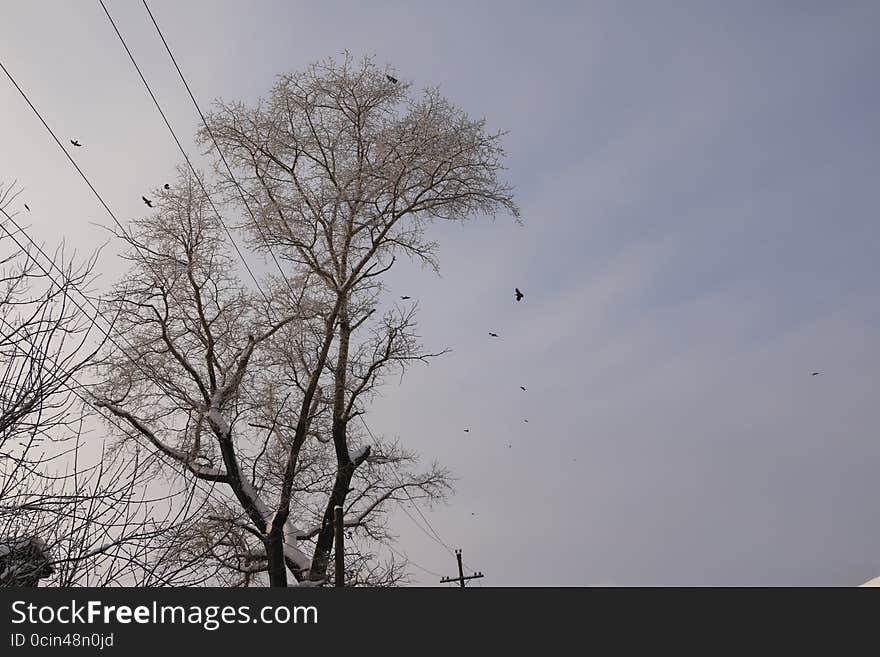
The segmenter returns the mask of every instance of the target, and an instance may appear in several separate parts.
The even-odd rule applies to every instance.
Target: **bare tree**
[[[95,322],[83,312],[80,299],[90,288],[94,258],[75,267],[60,249],[50,255],[31,242],[8,209],[16,197],[15,186],[0,187],[0,327],[0,585],[35,585],[40,578],[61,586],[83,585],[137,584],[158,579],[163,566],[154,560],[164,532],[184,517],[167,502],[180,493],[162,493],[158,498],[145,496],[152,455],[105,453],[88,429],[88,393],[78,378],[84,375],[92,357],[101,346],[103,336],[95,336]],[[164,507],[165,514],[154,512]]]
[[[352,424],[387,373],[441,354],[423,349],[415,332],[416,308],[396,306],[381,315],[375,311],[383,292],[382,277],[402,254],[437,268],[436,245],[425,234],[432,219],[462,221],[474,214],[506,210],[518,217],[510,188],[497,178],[502,168],[501,134],[487,134],[484,121],[473,121],[433,89],[413,100],[409,85],[392,83],[369,58],[356,63],[347,55],[341,64],[328,59],[296,74],[282,76],[268,99],[251,108],[241,103],[221,104],[209,116],[200,140],[218,146],[219,191],[245,214],[241,223],[256,250],[280,254],[284,277],[265,279],[260,294],[245,290],[234,275],[200,180],[185,175],[177,187],[162,194],[158,213],[139,223],[137,235],[128,238],[135,266],[123,299],[120,287],[121,328],[142,345],[133,353],[111,355],[107,360],[108,389],[126,391],[115,399],[108,395],[104,405],[199,478],[228,485],[235,503],[212,514],[225,526],[240,526],[241,543],[223,546],[239,568],[267,570],[271,585],[286,585],[288,570],[300,581],[326,582],[333,540],[332,508],[343,505],[356,536],[382,541],[390,536],[375,525],[385,502],[412,498],[439,499],[448,487],[448,474],[436,466],[420,476],[405,471],[415,456],[396,447],[368,443]],[[355,553],[348,563],[366,573],[373,568]],[[133,364],[147,365],[153,373],[145,381]],[[373,579],[395,581],[394,566]]]

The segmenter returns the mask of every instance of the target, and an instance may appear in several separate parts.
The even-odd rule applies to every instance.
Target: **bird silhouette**
[[[525,423],[529,423],[529,420],[528,419],[524,419],[524,420]]]
[[[496,338],[501,337],[497,334],[492,332],[489,332],[489,335]]]
[[[465,431],[466,433],[470,431],[470,429],[466,429],[468,428],[464,429],[464,433]]]
[[[516,300],[517,302],[521,300],[524,296],[524,294],[518,289],[520,288],[515,288],[515,292]]]
[[[166,184],[163,185],[163,187],[165,190],[169,190],[170,189],[170,185],[166,183]]]
[[[812,372],[811,376],[816,376],[820,374],[820,372]]]
[[[521,390],[526,391],[526,388],[524,386],[520,386],[520,388]]]
[[[399,80],[394,77],[386,74],[386,79],[393,84],[397,84]]]
[[[408,300],[412,298],[410,297],[405,295],[400,297],[402,301],[403,300]]]
[[[77,147],[81,147],[82,145],[81,143],[76,140],[71,139],[70,142],[73,146]]]
[[[30,211],[30,209],[28,205],[26,204],[24,204],[25,209],[28,211]]]
[[[153,206],[152,201],[146,198],[147,197],[142,196],[143,203],[144,202],[148,207],[152,208]]]

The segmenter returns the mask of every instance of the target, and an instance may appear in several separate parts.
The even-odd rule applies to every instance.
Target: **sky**
[[[869,2],[256,2],[151,0],[150,5],[201,104],[220,98],[252,102],[269,91],[276,76],[346,50],[371,56],[418,89],[433,86],[491,128],[506,130],[507,174],[523,212],[522,227],[506,216],[432,228],[440,247],[441,276],[404,262],[389,277],[389,293],[419,300],[422,342],[451,354],[388,383],[366,418],[372,428],[449,467],[457,478],[455,495],[425,515],[448,547],[462,548],[467,569],[485,573],[475,586],[853,586],[880,575],[880,350],[878,180],[880,169],[879,3]],[[78,161],[122,221],[142,215],[141,195],[171,178],[181,156],[96,1],[1,0],[0,58],[63,139],[79,138]],[[0,75],[0,180],[22,185],[33,236],[88,252],[106,241],[109,218],[8,81]],[[199,122],[140,1],[112,0],[107,5],[187,149],[201,163],[192,138]],[[393,515],[399,549],[413,559],[413,584],[438,585],[439,575],[457,575],[454,556],[401,513]],[[108,286],[123,272],[112,243],[100,255],[101,284]],[[527,295],[516,304],[514,286]]]

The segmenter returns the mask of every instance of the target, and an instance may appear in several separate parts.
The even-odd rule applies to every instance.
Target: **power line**
[[[95,404],[90,397],[91,395],[85,385],[78,381],[73,373],[67,370],[42,348],[36,346],[37,350],[54,369],[53,378],[60,383],[63,388],[72,393],[137,444],[141,444],[143,437],[130,431],[114,416]],[[30,357],[30,353],[23,348],[18,342],[10,341],[12,345],[26,357]],[[14,334],[17,329],[8,322],[1,314],[0,321]],[[215,487],[217,482],[211,482],[209,492],[202,488],[202,492],[209,496]],[[161,458],[161,454],[153,449],[149,449],[155,458]],[[202,485],[200,479],[196,479],[194,483],[197,489]],[[84,390],[85,394],[79,392],[76,388]],[[71,386],[68,381],[73,382],[76,387]]]
[[[53,366],[53,379],[59,383],[61,388],[71,392],[138,445],[142,445],[144,438],[124,426],[115,415],[106,412],[92,400],[91,394],[85,386],[77,380],[73,373],[67,370],[44,349],[36,346],[37,351]],[[89,324],[88,330],[95,326],[116,348],[123,349],[112,337],[111,330],[114,323],[106,318],[100,310],[82,290],[72,281],[70,287],[77,292],[96,312]],[[201,478],[195,476],[193,480],[193,489],[206,495],[198,511],[210,502],[219,481],[213,480],[206,486]],[[64,276],[64,272],[60,268],[14,219],[4,208],[0,208],[0,212],[5,215],[51,265]],[[58,288],[63,289],[58,282],[16,238],[6,227],[4,221],[0,227]],[[154,446],[146,445],[153,458],[160,460],[166,455]],[[88,315],[73,296],[66,296],[83,314]],[[98,316],[105,320],[110,328],[106,331],[97,324]],[[9,335],[14,335],[16,329],[0,315],[0,321],[13,332]],[[29,359],[30,354],[16,342],[9,341]],[[133,364],[145,374],[150,375],[137,360],[132,360]],[[79,388],[85,391],[85,396],[69,385],[68,381],[72,381]],[[189,509],[189,501],[185,508],[178,513],[178,517]],[[134,348],[123,334],[122,339]],[[180,461],[171,461],[179,465]]]
[[[59,388],[67,390],[75,395],[135,443],[141,445],[144,438],[128,429],[113,415],[108,413],[94,402],[88,389],[72,374],[47,353],[46,349],[36,346],[36,350],[53,366],[53,379],[59,383]],[[98,325],[97,318],[101,316],[112,330],[113,325],[75,283],[71,282],[71,288],[77,292],[95,309],[96,313],[89,324],[89,330],[94,326],[118,348],[122,348],[113,338],[108,328],[107,332]],[[198,491],[206,495],[198,511],[209,503],[219,482],[213,479],[206,487],[197,475],[193,480],[193,491]],[[60,290],[64,288],[15,237],[6,227],[4,221],[0,227]],[[57,265],[14,219],[1,207],[0,210],[47,260],[50,264],[64,276],[64,272]],[[165,454],[154,446],[147,445],[153,459],[161,460]],[[32,356],[16,342],[11,341],[14,347],[28,358]],[[9,328],[12,336],[17,330],[0,315],[0,321]],[[72,296],[67,296],[83,314],[87,314]],[[85,391],[85,396],[69,385],[68,381],[72,381],[79,388]],[[144,373],[149,375],[137,359],[132,363]],[[189,510],[190,500],[182,510],[177,513],[177,518]],[[179,466],[179,461],[171,461]]]
[[[59,383],[62,388],[66,388],[136,443],[141,443],[142,437],[129,431],[115,416],[108,414],[91,400],[91,394],[84,385],[77,380],[73,373],[66,369],[44,349],[37,346],[37,350],[54,368],[53,379]],[[100,310],[75,282],[70,281],[70,287],[80,295],[95,311],[86,331],[96,328],[117,348],[123,349],[114,339],[111,332],[114,323],[106,318]],[[67,275],[60,268],[15,220],[3,207],[0,211],[37,250],[63,277]],[[4,221],[0,227],[59,290],[65,289],[16,238],[6,227]],[[66,295],[79,311],[85,315],[89,315],[73,296]],[[12,331],[11,336],[18,332],[7,320],[0,315],[0,320]],[[31,355],[16,342],[11,341],[15,348],[27,357]],[[99,316],[110,326],[106,331],[97,324]],[[66,382],[72,381],[90,397],[84,396]],[[218,482],[211,481],[209,492],[202,487],[202,492],[209,496]],[[162,453],[151,449],[154,457],[161,458]],[[143,373],[148,374],[136,360],[134,363]],[[197,478],[194,483],[196,488],[201,487],[201,481]],[[122,338],[133,348],[134,347],[123,334]]]
[[[78,173],[110,216],[123,235],[142,258],[153,275],[160,279],[158,272],[153,268],[149,259],[143,253],[135,240],[117,218],[115,214],[95,187],[73,158],[52,129],[8,70],[0,60],[0,67],[29,106]],[[169,288],[169,294],[175,302],[183,306],[174,294],[173,288]]]
[[[115,214],[81,168],[73,158],[39,111],[22,88],[3,63],[4,62],[0,61],[0,68],[4,73],[28,105],[66,157],[71,164],[104,208],[110,216],[123,235],[127,238],[134,248],[141,256],[144,260],[145,264],[152,270],[154,275],[158,277],[158,273],[154,270],[148,258],[145,257],[134,238],[130,236],[127,230],[118,219]],[[125,434],[139,443],[138,438],[121,425],[118,420],[110,416],[88,399],[69,386],[65,387],[75,394],[91,407],[98,411],[99,414],[107,419]],[[194,168],[187,158],[187,161],[202,189],[212,206],[219,220],[226,230],[234,246],[238,248],[218,212]],[[211,483],[211,491],[206,491],[202,488],[200,479],[196,478],[194,484],[209,496],[216,486],[216,482]],[[254,279],[256,284],[267,303],[268,311],[272,310],[270,301],[263,290],[259,287],[259,283]],[[73,378],[71,374],[66,372],[62,369],[58,370],[68,376],[83,390],[87,390],[84,386]],[[13,222],[24,235],[28,234],[4,211],[3,213]],[[89,298],[80,290],[74,286],[84,299],[94,306]],[[110,339],[113,344],[119,348],[119,344],[115,342],[108,332],[101,331]],[[57,281],[44,269],[40,266],[41,270],[57,285]],[[100,312],[98,311],[89,326],[97,326],[96,320]],[[137,65],[126,45],[126,50],[128,51],[134,65],[137,69]],[[253,275],[243,258],[245,266],[253,278]],[[29,241],[36,246],[43,253],[33,240],[28,236]],[[147,86],[149,91],[149,86],[141,74],[141,78]],[[180,148],[180,143],[174,134],[175,140]],[[174,298],[173,290],[169,290],[170,295]],[[166,118],[166,124],[171,130],[171,127]],[[22,250],[27,251],[15,240]],[[156,103],[158,109],[162,112],[161,107]],[[121,33],[120,35],[117,29],[117,33],[122,41]],[[108,12],[108,18],[113,22]],[[151,90],[150,90],[151,95],[156,102]],[[77,306],[82,312],[82,308],[77,304]],[[12,236],[7,229],[6,233]],[[176,303],[181,303],[175,298]],[[51,258],[47,258],[51,263]],[[20,345],[15,345],[20,349]],[[186,154],[182,151],[185,158]],[[123,39],[123,46],[125,44]],[[163,119],[165,117],[163,112]],[[111,326],[113,324],[108,322]],[[138,71],[140,75],[139,67]],[[241,256],[240,250],[239,255]]]
[[[99,331],[117,348],[122,349],[121,345],[115,341],[110,330],[114,323],[108,320],[103,313],[75,283],[71,282],[70,287],[77,292],[96,312],[89,323],[87,331],[94,327]],[[0,227],[15,243],[40,269],[47,278],[59,289],[63,289],[63,287],[16,238],[6,227],[5,223],[0,223]],[[82,390],[87,390],[84,385],[78,382],[74,377],[72,373],[66,370],[46,352],[39,349],[38,350],[63,377],[54,377],[60,381],[73,380]],[[28,234],[4,209],[0,207],[0,212],[5,215],[39,252],[64,276],[64,272],[57,265]],[[62,384],[71,392],[78,395],[82,400],[101,414],[109,418],[91,400],[87,399],[65,384]],[[68,295],[67,297],[83,315],[88,315],[84,308],[78,303],[74,297]],[[97,323],[99,316],[107,323],[110,329],[104,330]],[[0,319],[12,332],[17,330],[0,315]],[[143,368],[138,361],[132,361],[144,374],[149,374]],[[18,350],[28,355],[17,343],[13,343]],[[133,437],[126,430],[122,429],[128,436]],[[135,348],[129,341],[129,346]],[[114,419],[114,424],[119,425]],[[126,340],[125,336],[121,336]]]
[[[456,555],[457,551],[453,550],[443,539],[421,511],[405,487],[403,489],[414,508],[430,529],[434,536],[432,536],[408,513],[405,507],[401,503],[400,507],[419,529],[433,540],[446,549],[451,555]],[[377,439],[367,424],[362,415],[358,415],[362,423],[375,443]],[[403,482],[395,470],[392,467],[392,472],[395,476],[400,484],[404,486]],[[469,569],[473,570],[470,565],[465,562],[465,566]],[[481,586],[483,584],[477,583]]]
[[[292,294],[297,295],[272,249],[268,240],[249,205],[242,188],[236,179],[228,162],[214,134],[207,121],[205,116],[192,91],[172,51],[147,2],[143,0],[144,6],[188,94],[200,117],[203,124],[215,147],[229,175],[241,198],[243,203],[279,272]]]
[[[418,507],[406,488],[404,483],[395,470],[391,468],[392,472],[397,479],[412,505],[422,518],[433,534],[428,534],[426,530],[409,514],[404,506],[400,504],[400,507],[413,522],[430,538],[446,549],[451,555],[455,552],[450,548],[448,544],[444,542],[437,531],[433,527]],[[358,415],[362,423],[374,442],[377,442],[377,439],[367,424],[362,415]]]
[[[149,258],[145,257],[137,243],[118,219],[115,214],[81,168],[73,158],[26,93],[1,60],[0,68],[11,82],[60,149],[103,207],[111,217],[114,223],[129,241],[155,276],[159,278],[158,274],[152,266]],[[127,435],[132,436],[129,432],[120,426],[118,421],[111,419],[112,424],[116,425]],[[169,289],[169,293],[176,303],[180,303],[175,297],[173,289]],[[88,399],[83,399],[87,403],[94,408],[93,404]],[[201,480],[196,479],[195,484],[199,488]],[[108,417],[103,411],[99,411],[100,415]],[[211,490],[215,487],[216,483],[212,481]],[[210,202],[210,195],[203,189]],[[268,310],[272,310],[267,298]],[[201,179],[196,175],[197,179],[201,185]],[[82,297],[87,298],[81,291]],[[218,219],[222,220],[218,215]]]
[[[387,544],[385,546],[393,553],[402,559],[411,564],[420,570],[430,575],[438,577],[442,577],[441,574],[431,570],[415,562],[409,557],[401,553],[391,546]]]
[[[88,331],[93,327],[97,328],[106,339],[117,348],[124,351],[111,332],[114,322],[109,320],[104,316],[104,312],[71,280],[70,287],[77,292],[95,312],[90,321]],[[15,220],[5,209],[0,208],[0,212],[6,217],[27,240],[50,264],[50,268],[55,268],[63,277],[67,276],[64,272]],[[27,255],[47,278],[60,289],[64,286],[58,282],[27,249],[6,227],[4,221],[0,227],[15,243],[23,253]],[[139,359],[135,359],[131,362],[144,374],[151,378],[150,373],[141,364]],[[89,316],[88,312],[78,303],[74,297],[68,296],[70,300],[83,315]],[[123,334],[119,334],[120,338],[133,350],[137,350],[136,346]],[[105,321],[109,328],[105,331],[97,323],[99,317]],[[156,382],[166,393],[171,392],[163,383]]]
[[[90,394],[85,386],[77,380],[73,373],[67,370],[48,354],[46,350],[36,345],[37,350],[53,367],[53,378],[59,382],[63,388],[72,393],[130,439],[138,445],[142,446],[143,437],[132,432],[127,428],[114,416],[95,404],[90,398]],[[211,500],[218,482],[212,481],[206,489],[201,480],[197,478],[193,482],[192,492],[186,494],[186,501],[171,521],[172,525],[186,514],[190,513],[191,507],[196,491],[203,493],[204,497],[198,508],[193,511],[193,515],[201,512]],[[163,457],[162,453],[148,447],[149,456],[146,462],[147,466],[151,459],[161,461]],[[17,342],[10,343],[26,357],[30,358],[31,354],[27,351]],[[14,334],[17,330],[0,314],[0,321]],[[178,493],[171,492],[163,498],[170,501]],[[79,392],[76,388],[84,389],[85,395]],[[144,463],[135,460],[140,466],[146,467]],[[77,386],[73,388],[67,381],[71,381]],[[171,511],[165,517],[166,522],[171,515]]]
[[[26,93],[3,63],[0,60],[0,68],[9,79],[77,172],[109,215],[122,234],[141,257],[146,265],[157,279],[161,278],[151,263],[149,258],[145,256],[135,239],[131,236],[93,184],[52,129]],[[184,305],[176,298],[173,288],[169,288],[169,293],[172,299],[182,307]],[[27,236],[26,232],[22,230],[10,215],[4,211],[3,213],[10,220]],[[119,344],[110,337],[109,333],[105,333],[112,343],[119,348]],[[80,291],[81,296],[85,299],[95,308],[88,297]],[[124,340],[132,347],[134,346],[123,336]],[[206,190],[202,187],[212,204],[213,204]],[[28,236],[29,241],[36,246],[35,242]],[[260,290],[264,298],[269,301],[265,294]],[[53,281],[57,284],[48,273],[43,270]],[[201,183],[200,179],[196,174],[196,179]],[[271,312],[271,303],[267,307]],[[222,220],[218,214],[218,219]],[[46,256],[50,262],[52,260]]]
[[[108,10],[103,0],[98,0],[138,74],[172,136],[176,144],[219,220],[244,266],[267,303],[270,305],[270,301],[250,267],[227,226],[213,202],[199,175],[194,167],[149,84],[143,74],[131,51]]]
[[[17,82],[2,62],[0,60],[0,67],[49,133],[53,139],[79,174],[124,235],[128,236],[127,232],[103,198],[70,154],[66,148]]]
[[[0,212],[14,225],[18,233],[22,234],[27,240],[47,261],[51,268],[55,268],[62,277],[68,276],[43,249],[40,245],[36,243],[24,228],[16,222],[14,218],[1,207]],[[26,254],[49,280],[60,289],[64,288],[17,239],[13,233],[6,227],[4,221],[0,226],[7,236],[12,239],[22,252]],[[111,328],[114,324],[105,318],[102,310],[71,280],[70,287],[77,292],[95,312],[89,323],[90,328],[97,325],[98,316],[104,319]],[[99,331],[115,346],[121,349],[120,345],[115,341],[109,331],[105,331],[98,327]],[[68,297],[78,310],[87,316],[90,314],[72,297]],[[126,341],[129,347],[135,348],[125,335],[120,335],[122,339]]]
[[[68,151],[25,92],[3,63],[4,62],[0,61],[0,68],[4,73],[28,105],[55,142],[65,155],[71,164],[113,220],[122,233],[130,242],[138,253],[144,258],[144,262],[152,269],[149,259],[143,256],[136,242],[128,233],[104,199]],[[96,410],[129,437],[134,436],[120,424],[117,419],[109,416],[101,409],[95,406],[93,402],[79,394],[74,390],[67,386],[68,389],[79,397],[90,406]],[[0,209],[6,217],[16,225],[22,233],[27,236],[29,241],[36,246],[43,253],[42,251],[23,229],[21,229],[11,216],[5,210]],[[75,379],[72,374],[63,370],[63,368],[59,370],[77,384],[82,390],[87,390],[84,386]],[[105,332],[98,327],[108,338],[119,349],[119,344],[114,341],[109,332]],[[55,285],[58,285],[57,281],[44,269],[40,266],[41,270],[52,280]],[[97,317],[100,313],[96,311],[96,315],[92,320],[90,326],[97,326]],[[74,286],[83,298],[91,303],[90,299],[75,286]],[[195,479],[195,486],[201,486],[201,480]],[[13,236],[13,240],[27,253],[27,252]],[[211,491],[216,486],[216,482],[211,482]],[[8,230],[4,227],[5,232],[12,237]],[[157,275],[154,269],[152,274]],[[136,442],[141,442],[135,438],[134,438]],[[108,322],[111,327],[113,323]],[[19,345],[15,346],[21,350]],[[81,311],[81,307],[77,306]]]

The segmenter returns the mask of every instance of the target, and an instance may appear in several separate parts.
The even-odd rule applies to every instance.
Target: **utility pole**
[[[456,549],[455,553],[458,565],[459,576],[450,578],[445,577],[440,580],[441,583],[446,583],[456,581],[460,582],[460,588],[465,588],[465,581],[484,577],[483,573],[479,571],[466,577],[463,572],[462,557],[462,553],[460,549]]]
[[[335,539],[335,587],[344,587],[344,533],[343,510],[342,506],[336,505],[334,509]]]

